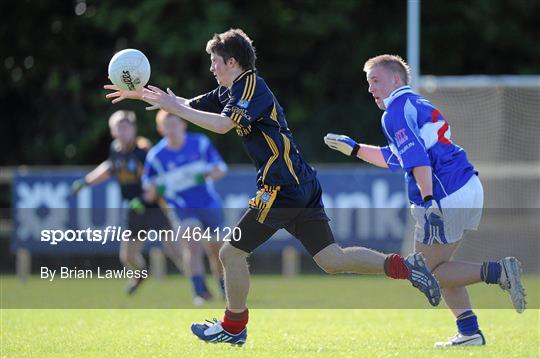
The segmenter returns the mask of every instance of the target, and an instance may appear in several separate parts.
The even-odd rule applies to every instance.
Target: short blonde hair
[[[367,73],[368,71],[377,66],[382,66],[390,70],[394,73],[398,74],[402,80],[404,84],[410,84],[411,80],[411,72],[410,67],[403,58],[398,55],[383,54],[369,59],[365,62],[363,70]]]
[[[162,109],[161,109],[157,112],[156,117],[156,124],[159,125],[160,125],[167,116],[173,116],[183,121],[183,119],[177,115],[175,114],[170,113]]]
[[[108,123],[110,128],[112,128],[124,121],[126,121],[130,124],[135,127],[136,125],[136,116],[135,112],[126,110],[118,110],[111,115]]]

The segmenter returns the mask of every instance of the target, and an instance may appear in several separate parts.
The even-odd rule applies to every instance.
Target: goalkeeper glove
[[[128,204],[130,210],[134,211],[136,214],[141,215],[144,213],[146,208],[144,204],[140,198],[136,197],[136,198],[131,199]]]
[[[444,220],[442,212],[438,204],[434,199],[432,195],[427,195],[423,200],[423,204],[422,204],[425,209],[424,217],[425,219],[425,224],[424,228],[425,232],[425,237],[428,241],[428,244],[432,244],[435,240],[441,243],[447,243],[444,232]]]
[[[348,156],[356,157],[360,148],[360,145],[348,136],[335,134],[329,132],[324,138],[325,144],[332,149],[339,151]]]
[[[88,184],[85,179],[76,179],[71,185],[71,193],[72,195],[76,195],[79,191],[88,186]]]

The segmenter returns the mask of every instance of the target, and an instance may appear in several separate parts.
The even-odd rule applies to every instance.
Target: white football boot
[[[501,265],[502,269],[501,275],[499,281],[499,286],[505,291],[509,292],[514,308],[518,313],[522,313],[526,309],[525,291],[521,282],[521,274],[522,270],[520,261],[513,257],[507,257],[497,262]]]
[[[453,337],[449,338],[449,340],[445,342],[436,342],[434,346],[436,348],[452,347],[463,346],[482,346],[486,344],[485,338],[480,330],[478,332],[472,335],[463,335],[459,333]]]

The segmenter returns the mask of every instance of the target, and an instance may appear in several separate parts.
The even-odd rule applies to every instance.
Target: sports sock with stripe
[[[237,334],[241,332],[247,325],[249,316],[249,312],[247,308],[243,312],[237,313],[233,312],[228,309],[225,310],[225,314],[223,319],[222,324],[223,329],[229,333],[233,334]]]
[[[457,317],[456,322],[457,327],[459,332],[463,335],[472,335],[478,332],[479,328],[478,324],[477,317],[472,310],[467,310]]]

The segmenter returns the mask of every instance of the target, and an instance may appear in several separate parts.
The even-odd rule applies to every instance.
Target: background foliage
[[[364,142],[383,143],[378,110],[368,94],[362,64],[369,57],[382,53],[406,54],[406,1],[347,0],[329,1],[308,0],[302,1],[269,0],[263,1],[206,0],[194,1],[149,0],[145,1],[66,1],[27,0],[23,1],[1,1],[0,8],[2,41],[0,41],[0,102],[2,106],[0,165],[39,164],[95,164],[106,158],[110,139],[106,120],[115,109],[130,108],[138,112],[140,133],[156,141],[153,114],[145,111],[142,103],[123,103],[116,107],[104,100],[108,61],[115,52],[124,48],[137,48],[146,53],[152,65],[151,83],[164,87],[171,87],[177,94],[190,97],[212,89],[217,85],[208,71],[209,59],[204,50],[206,42],[213,34],[234,27],[241,27],[253,38],[259,57],[257,66],[284,108],[297,142],[309,161],[316,162],[347,160],[325,149],[321,136],[330,131],[347,133]],[[468,74],[540,74],[540,46],[535,21],[540,11],[539,0],[460,0],[456,1],[423,1],[421,32],[422,53],[421,64],[423,74],[455,75]],[[228,162],[235,163],[249,162],[234,131],[225,136],[211,135]]]

